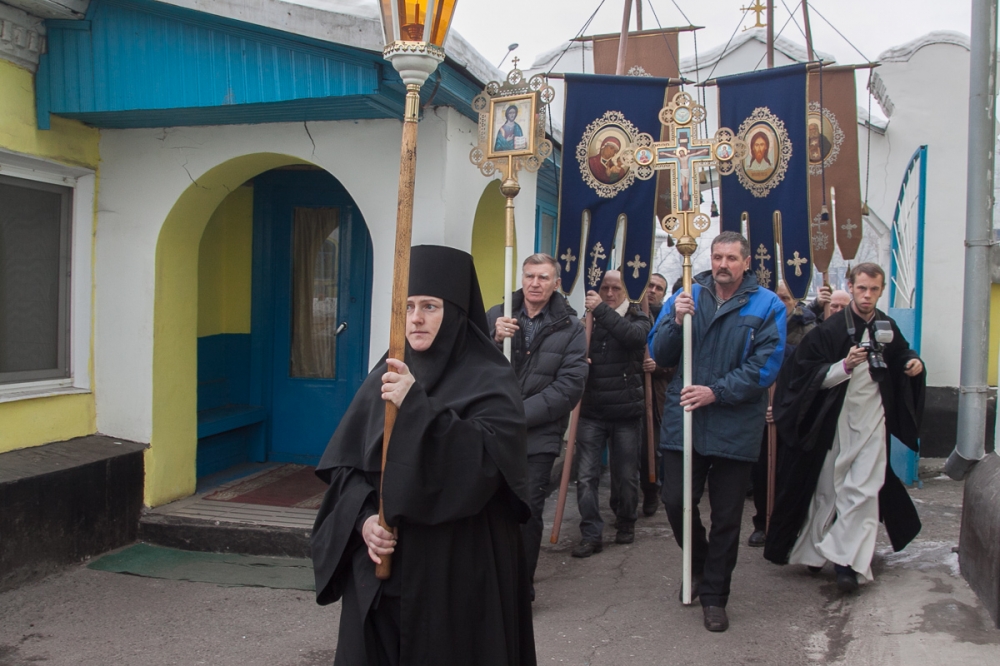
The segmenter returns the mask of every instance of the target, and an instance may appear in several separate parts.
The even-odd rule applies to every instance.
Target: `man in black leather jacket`
[[[549,254],[534,254],[525,259],[522,268],[522,289],[513,294],[511,318],[502,317],[503,304],[495,306],[486,314],[497,345],[502,348],[504,338],[512,338],[512,363],[520,384],[528,428],[527,444],[531,517],[522,529],[529,574],[533,581],[543,529],[542,515],[553,463],[561,449],[570,414],[582,395],[588,371],[584,328],[564,296],[556,291],[560,284],[560,266]]]
[[[572,552],[573,557],[587,557],[602,550],[603,521],[599,510],[598,489],[601,470],[601,455],[606,442],[609,446],[612,488],[617,499],[615,510],[617,521],[616,543],[633,543],[639,491],[638,470],[642,419],[645,411],[643,377],[644,342],[651,327],[651,319],[629,301],[619,271],[606,271],[599,292],[587,291],[585,305],[593,314],[594,323],[589,351],[590,369],[581,408],[581,416],[577,439],[579,462],[577,489],[578,506],[581,514],[581,541]]]

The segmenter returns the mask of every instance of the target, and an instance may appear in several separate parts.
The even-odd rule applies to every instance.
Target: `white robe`
[[[870,377],[866,361],[847,374],[842,363],[836,363],[831,366],[822,385],[825,390],[845,381],[849,382],[832,446],[826,456],[804,525],[791,552],[789,562],[822,567],[827,561],[851,567],[867,581],[873,580],[870,564],[875,550],[879,518],[878,495],[884,482],[887,460],[884,410],[878,385]]]

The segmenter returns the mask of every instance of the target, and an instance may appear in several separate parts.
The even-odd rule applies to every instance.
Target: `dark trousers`
[[[615,512],[619,527],[634,524],[637,518],[638,496],[638,469],[641,426],[639,418],[609,421],[580,418],[576,444],[579,463],[577,485],[577,500],[581,518],[581,533],[584,541],[601,541],[604,524],[600,514],[598,491],[601,472],[601,455],[606,442],[609,448],[612,493],[616,499]]]
[[[693,451],[692,472],[692,573],[703,578],[699,590],[702,606],[727,606],[732,575],[737,559],[744,501],[753,463],[712,456],[703,456]],[[683,453],[678,451],[663,451],[663,479],[662,496],[669,521],[678,545],[683,546]],[[710,487],[711,529],[708,536],[700,518],[699,505],[707,481]]]
[[[768,444],[767,427],[765,426],[759,459],[752,467],[753,498],[755,509],[755,514],[753,518],[754,530],[766,530],[767,504],[767,473],[769,456],[768,451]]]
[[[547,497],[555,454],[537,454],[528,457],[528,487],[531,515],[527,522],[521,526],[529,580],[533,583],[543,531],[543,514],[545,501]]]

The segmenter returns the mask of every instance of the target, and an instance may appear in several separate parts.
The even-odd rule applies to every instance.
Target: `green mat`
[[[88,568],[103,571],[136,575],[145,577],[211,583],[223,586],[264,587],[280,589],[315,590],[312,563],[309,559],[254,556],[235,554],[195,552],[138,543],[123,550],[103,556],[89,564]]]

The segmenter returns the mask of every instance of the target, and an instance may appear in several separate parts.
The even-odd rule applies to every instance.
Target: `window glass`
[[[69,377],[68,340],[69,217],[71,188],[0,176],[0,383]]]

